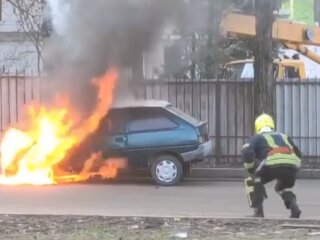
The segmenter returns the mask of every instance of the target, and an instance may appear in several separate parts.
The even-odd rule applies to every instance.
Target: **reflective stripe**
[[[256,183],[260,183],[261,182],[261,178],[259,177],[255,177],[254,182]]]
[[[300,167],[301,165],[301,160],[294,154],[289,155],[287,154],[276,154],[267,158],[266,164],[267,166],[271,166],[275,165],[284,164],[295,165],[296,167]]]
[[[267,140],[268,144],[271,148],[274,148],[279,147],[275,142],[271,134],[265,134],[263,135],[266,140]],[[289,143],[288,136],[284,134],[279,134],[283,137],[282,138],[285,143],[289,148],[293,148],[291,144]]]
[[[275,153],[267,157],[266,161],[266,165],[269,166],[284,164],[293,165],[299,168],[301,167],[301,161],[294,153],[290,154],[279,153]],[[275,142],[271,134],[264,134],[263,136],[266,140],[269,146],[274,149],[279,148],[279,147]],[[290,144],[287,136],[283,134],[281,134],[282,137],[286,145],[292,150],[293,148],[291,144]]]
[[[255,164],[254,162],[248,163],[245,162],[244,165],[245,169],[250,169],[254,168]]]
[[[253,179],[251,177],[247,177],[249,178],[246,178],[244,182],[245,182],[245,189],[247,194],[248,194],[254,191],[254,186]]]
[[[264,160],[260,162],[259,166],[257,167],[256,172],[260,172],[262,169],[266,164],[266,159],[264,159]]]
[[[242,150],[250,146],[250,145],[251,144],[247,143],[243,145]]]
[[[287,188],[280,191],[277,191],[278,194],[281,195],[286,192],[291,192],[292,190],[292,188]]]
[[[252,200],[251,197],[252,199],[251,195],[254,193],[254,189],[253,180],[251,177],[249,177],[245,179],[245,190],[248,201],[250,206],[252,206]]]
[[[264,134],[263,136],[267,141],[268,145],[272,148],[275,148],[279,146],[275,143],[275,142],[273,138],[270,134]]]
[[[294,152],[290,147],[286,146],[287,147],[280,147],[274,148],[268,152],[268,156],[271,156],[277,154],[286,154],[290,155],[294,153]]]
[[[281,134],[283,138],[283,139],[287,145],[288,146],[292,149],[293,148],[291,144],[289,143],[288,136],[283,134]]]

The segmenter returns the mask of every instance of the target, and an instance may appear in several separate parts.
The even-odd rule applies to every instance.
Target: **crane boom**
[[[287,20],[278,19],[274,21],[273,30],[273,39],[281,43],[286,47],[291,49],[296,50],[305,56],[320,64],[320,56],[315,53],[306,47],[307,45],[320,46],[320,27],[314,26],[308,26],[303,24],[286,21]],[[231,12],[226,14],[223,18],[220,25],[220,30],[222,34],[231,37],[252,37],[256,36],[256,21],[254,16]]]

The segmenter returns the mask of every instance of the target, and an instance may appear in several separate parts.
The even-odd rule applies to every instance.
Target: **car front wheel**
[[[177,185],[180,181],[183,175],[183,167],[180,161],[175,157],[171,155],[160,155],[156,157],[152,163],[151,168],[151,174],[153,179],[158,185],[165,186],[172,186]]]

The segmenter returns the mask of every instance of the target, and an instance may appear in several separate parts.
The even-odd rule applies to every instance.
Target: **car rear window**
[[[168,110],[177,115],[181,118],[185,120],[191,124],[193,125],[197,125],[201,122],[200,121],[191,116],[177,108],[172,106],[167,107]]]
[[[127,126],[127,130],[130,132],[150,131],[165,130],[174,128],[178,127],[178,125],[167,117],[164,112],[159,109],[149,108],[145,108],[147,109],[141,109],[137,110],[133,113],[130,121]]]

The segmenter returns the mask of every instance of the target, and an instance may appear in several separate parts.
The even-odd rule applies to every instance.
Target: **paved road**
[[[166,188],[164,187],[157,188],[150,183],[120,184],[93,184],[35,187],[26,186],[12,187],[0,186],[0,213],[9,214],[56,214],[89,215],[128,216],[164,216],[183,217],[187,216],[200,217],[244,217],[251,213],[248,207],[244,193],[243,184],[239,182],[211,182],[190,181],[184,182],[182,186]],[[320,218],[320,181],[307,181],[299,180],[296,188],[303,211],[303,218]],[[273,190],[273,183],[268,188],[269,199],[266,202],[265,206],[268,217],[284,218],[288,216],[288,212],[284,208],[280,197],[275,194]]]

